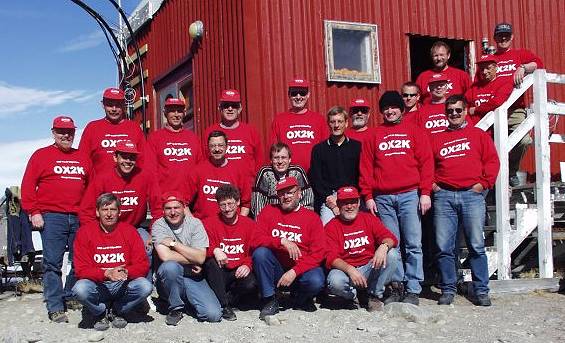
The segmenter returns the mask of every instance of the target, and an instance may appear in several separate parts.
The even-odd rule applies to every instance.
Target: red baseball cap
[[[346,187],[341,187],[337,192],[337,200],[358,199],[360,198],[358,191],[355,187],[344,186]]]
[[[111,87],[104,90],[103,97],[104,99],[121,100],[125,100],[125,95],[123,91],[123,90],[117,88]]]
[[[128,153],[133,154],[137,154],[141,153],[137,150],[137,148],[136,144],[129,140],[127,140],[117,141],[115,151],[118,152]]]
[[[64,129],[76,129],[76,127],[72,118],[68,116],[59,116],[55,118],[54,118],[52,127],[53,129],[57,128]]]
[[[449,79],[446,75],[438,73],[437,74],[433,74],[431,78],[429,79],[428,84],[435,82],[439,82],[441,81],[448,82],[449,80]]]
[[[167,98],[164,105],[165,107],[170,106],[180,106],[184,107],[186,105],[184,100],[179,98]]]
[[[484,55],[482,55],[476,62],[476,64],[489,63],[497,63],[497,59],[492,55],[488,54]]]
[[[223,90],[220,97],[220,102],[241,102],[241,98],[239,92],[236,90],[230,89],[226,89],[228,90]]]
[[[185,201],[180,192],[176,191],[170,191],[163,193],[161,199],[163,207],[166,203],[167,203],[171,201],[177,201],[183,204],[184,206],[185,202]]]
[[[288,83],[288,88],[309,88],[309,83],[307,80],[300,78],[295,78]]]
[[[291,176],[282,179],[277,183],[275,188],[277,192],[278,191],[291,187],[296,186],[298,186],[298,182],[296,178]]]
[[[357,99],[353,99],[350,104],[350,108],[361,107],[371,108],[370,107],[369,103],[366,99],[362,98],[355,98]]]

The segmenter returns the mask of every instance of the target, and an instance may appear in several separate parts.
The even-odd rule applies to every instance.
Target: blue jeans
[[[370,295],[380,298],[383,296],[385,285],[390,283],[392,275],[397,269],[399,264],[401,263],[401,259],[397,250],[392,249],[387,253],[386,267],[377,269],[372,268],[371,261],[364,265],[356,267],[359,272],[367,279],[367,290]],[[344,272],[338,269],[331,269],[327,278],[327,285],[330,293],[350,300],[355,298],[357,291],[348,275]]]
[[[421,220],[418,207],[419,203],[419,196],[417,190],[407,192],[389,195],[376,195],[375,200],[380,218],[383,223],[399,240],[400,244],[397,248],[403,257],[403,263],[400,263],[396,271],[392,277],[392,281],[402,282],[406,282],[406,291],[410,293],[419,294],[422,289],[420,283],[424,280],[423,267]]]
[[[204,278],[200,276],[196,277],[184,276],[184,267],[179,263],[175,261],[166,261],[161,264],[157,271],[158,290],[169,301],[169,311],[184,308],[186,300],[195,310],[197,318],[201,321],[218,322],[221,320],[222,312],[221,306],[216,296]]]
[[[487,258],[485,253],[483,232],[485,217],[485,202],[483,194],[471,190],[463,191],[452,191],[443,189],[434,193],[434,223],[436,230],[436,242],[439,250],[437,261],[442,280],[439,286],[443,293],[456,293],[457,273],[455,248],[458,228],[462,228],[469,252],[468,257],[471,269],[473,282],[473,288],[476,295],[488,294],[489,290],[488,285],[489,279]]]
[[[146,276],[147,280],[151,283],[153,283],[153,275],[152,271],[153,253],[152,245],[153,244],[149,245],[146,244],[147,240],[151,238],[151,236],[145,228],[141,227],[137,229],[138,233],[140,236],[144,244],[145,251],[149,261],[149,270],[147,275]]]
[[[40,231],[43,249],[43,259],[42,263],[43,277],[44,297],[48,312],[64,311],[64,299],[72,296],[72,289],[76,280],[72,264],[74,239],[79,226],[78,218],[75,214],[47,212],[42,214],[44,222],[44,228]],[[66,277],[65,287],[63,290],[62,275],[62,267],[64,254],[68,246],[69,253],[69,262],[71,265],[70,273]]]
[[[147,279],[140,277],[133,280],[123,281],[115,281],[95,282],[88,279],[84,279],[78,280],[73,288],[74,295],[93,316],[97,316],[102,315],[109,307],[119,315],[123,315],[128,313],[147,298],[151,294],[153,286]]]
[[[277,259],[275,254],[268,248],[264,247],[258,247],[253,254],[253,262],[254,270],[261,292],[263,299],[274,295],[276,290],[276,284],[285,272],[284,268]],[[295,301],[298,305],[302,304],[313,297],[320,292],[324,285],[325,277],[322,267],[317,267],[308,271],[297,277],[291,286],[291,291],[295,296]]]

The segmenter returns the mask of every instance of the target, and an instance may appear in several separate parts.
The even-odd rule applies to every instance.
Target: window
[[[325,27],[327,81],[372,83],[381,83],[378,46],[378,36],[377,25],[371,24],[351,23],[325,20]]]

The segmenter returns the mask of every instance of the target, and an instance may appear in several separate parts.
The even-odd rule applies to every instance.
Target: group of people
[[[418,305],[423,278],[422,222],[432,239],[440,277],[440,306],[453,303],[456,292],[456,239],[459,228],[465,234],[473,280],[474,304],[490,307],[488,270],[483,237],[486,191],[494,186],[499,170],[499,157],[489,134],[473,126],[482,116],[502,104],[525,75],[542,66],[539,58],[526,50],[512,49],[512,25],[501,22],[493,32],[499,51],[479,58],[477,79],[473,84],[466,73],[448,65],[449,46],[439,41],[430,49],[434,68],[421,74],[415,83],[407,82],[397,91],[383,91],[378,106],[384,122],[376,127],[368,127],[372,108],[366,99],[353,99],[348,108],[333,106],[325,117],[307,107],[311,92],[307,79],[293,79],[288,85],[289,110],[274,116],[267,166],[259,134],[253,125],[241,121],[242,103],[238,90],[222,90],[218,107],[220,122],[206,129],[202,145],[196,135],[183,127],[186,105],[183,99],[169,97],[163,105],[164,127],[151,133],[146,141],[137,123],[125,118],[124,92],[116,88],[105,89],[101,103],[106,116],[86,125],[78,149],[72,148],[76,127],[71,116],[55,117],[52,128],[54,144],[36,151],[29,160],[22,183],[22,204],[43,240],[44,297],[51,322],[67,322],[66,309],[76,300],[87,309],[96,330],[127,326],[129,313],[148,311],[147,298],[155,286],[160,299],[167,303],[166,324],[177,325],[189,307],[200,321],[236,320],[234,308],[260,293],[260,319],[279,313],[279,290],[290,291],[296,310],[315,311],[314,297],[321,293],[344,298],[349,305],[375,311],[387,303],[400,301]],[[73,263],[63,288],[61,265],[67,248]],[[524,106],[520,99],[511,109],[512,125],[524,119]],[[148,207],[152,216],[149,225],[144,225]]]

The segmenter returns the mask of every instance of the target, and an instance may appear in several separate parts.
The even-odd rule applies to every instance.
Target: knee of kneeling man
[[[141,295],[143,295],[145,297],[149,296],[152,293],[153,289],[153,285],[150,281],[143,277],[139,277],[134,281],[139,282],[138,286],[140,290]]]
[[[252,257],[254,262],[257,261],[262,261],[271,255],[273,255],[272,254],[271,250],[265,247],[258,247],[253,253]]]
[[[185,272],[181,264],[175,261],[165,261],[159,266],[157,274],[161,275],[176,274]]]
[[[399,251],[396,249],[390,249],[387,254],[387,261],[393,260],[400,261],[401,259],[401,257]]]
[[[90,280],[82,279],[83,280],[78,280],[75,284],[72,289],[72,291],[76,298],[80,299],[84,299],[88,297],[92,289],[91,284],[92,283]]]
[[[222,310],[220,306],[206,306],[202,311],[202,312],[199,317],[203,320],[209,322],[220,322],[222,317]]]

